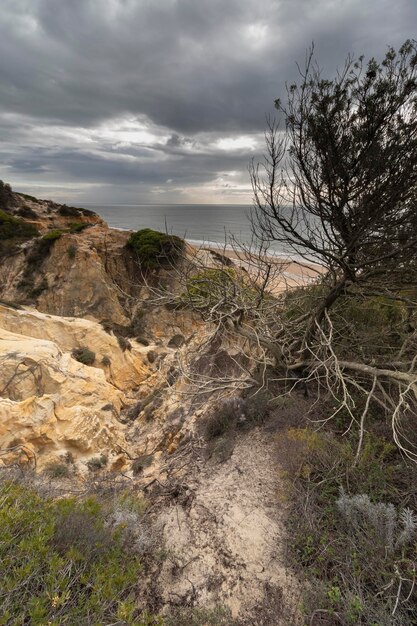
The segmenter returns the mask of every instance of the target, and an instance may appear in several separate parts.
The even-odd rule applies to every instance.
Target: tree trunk
[[[322,322],[325,315],[326,311],[330,309],[339,297],[344,294],[349,281],[348,277],[345,274],[342,279],[335,285],[327,295],[324,301],[320,305],[314,313],[307,328],[303,339],[301,353],[301,361],[308,360],[309,354],[309,347],[317,332],[317,328]]]

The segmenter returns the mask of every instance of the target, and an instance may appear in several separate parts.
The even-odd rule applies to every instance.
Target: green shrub
[[[88,460],[86,463],[87,466],[90,471],[97,471],[102,469],[107,465],[108,461],[108,459],[106,455],[102,454],[98,457],[94,457]]]
[[[74,465],[75,461],[73,454],[69,451],[66,452],[66,453],[61,456],[61,457],[66,464],[69,465]]]
[[[29,219],[36,220],[38,217],[37,213],[30,207],[26,205],[24,205],[17,210],[16,213],[18,216],[23,217]]]
[[[53,229],[45,234],[42,238],[45,241],[51,242],[55,241],[61,237],[66,231],[61,229]]]
[[[242,402],[241,411],[249,426],[258,425],[263,424],[267,419],[270,413],[269,396],[267,392],[262,390],[252,395],[248,395]]]
[[[137,419],[139,415],[142,411],[144,407],[144,403],[140,401],[139,401],[125,411],[125,416],[128,421],[133,421]]]
[[[71,244],[68,248],[67,252],[68,256],[71,260],[74,260],[76,256],[77,248],[77,247],[75,244]]]
[[[128,339],[127,340],[124,336],[117,333],[116,336],[117,341],[120,348],[123,352],[127,351],[131,351],[132,347],[131,344]]]
[[[250,428],[264,423],[269,415],[268,396],[265,392],[258,392],[257,394],[243,398],[236,396],[230,397],[218,402],[213,408],[204,423],[204,432],[205,436],[208,441],[221,437],[236,430],[238,428]]]
[[[83,346],[78,348],[74,348],[72,351],[72,357],[84,365],[91,366],[95,362],[96,354],[87,347]]]
[[[20,304],[10,301],[2,299],[0,299],[0,305],[3,306],[18,310],[22,308],[22,307]]]
[[[33,225],[11,215],[0,209],[0,254],[3,255],[11,253],[15,251],[18,245],[39,235],[39,233]]]
[[[236,269],[228,268],[205,268],[188,277],[184,297],[192,301],[193,305],[200,305],[208,306],[212,303],[216,303],[220,298],[230,292],[231,293],[235,291],[234,285],[237,278]]]
[[[402,459],[394,445],[377,436],[366,433],[361,457],[355,465],[356,441],[340,440],[330,432],[316,432],[308,428],[288,429],[286,436],[281,435],[278,443],[280,460],[293,484],[290,492],[292,500],[288,520],[288,541],[290,561],[293,567],[302,567],[309,580],[304,601],[307,617],[318,610],[329,616],[337,612],[341,625],[386,625],[412,623],[417,618],[416,605],[415,544],[417,525],[417,519],[409,508],[417,509],[415,467],[409,468],[407,462]],[[395,609],[395,620],[391,615]]]
[[[135,459],[132,464],[132,471],[134,475],[137,475],[143,472],[143,470],[151,465],[153,461],[153,455],[141,455],[141,456]]]
[[[124,490],[116,496],[114,504],[113,503],[114,508],[119,509],[121,508],[126,511],[134,513],[139,517],[143,517],[148,508],[148,503],[142,496],[132,492],[128,490]]]
[[[31,195],[20,192],[19,191],[19,196],[23,197],[24,198],[33,202],[37,203],[39,202],[37,198]]]
[[[61,625],[82,624],[89,626],[113,623],[142,626],[153,623],[149,620],[143,620],[135,605],[134,596],[141,570],[139,559],[132,551],[125,551],[120,529],[107,526],[101,505],[93,498],[78,502],[72,498],[55,500],[41,498],[32,490],[15,484],[3,483],[0,487],[0,560],[2,568],[2,577],[0,599],[0,623],[5,625],[30,624],[36,625],[46,624]]]
[[[64,462],[52,461],[45,467],[44,473],[51,478],[66,478],[70,477],[71,473],[69,468],[69,464]]]
[[[7,208],[13,201],[13,195],[11,186],[7,183],[4,183],[1,179],[0,181],[0,207],[2,207]]]
[[[85,229],[89,227],[89,224],[84,222],[73,222],[69,224],[70,232],[72,233],[76,233],[81,232]]]
[[[93,211],[88,209],[82,208],[78,208],[79,214],[86,216],[93,217],[99,217],[96,215],[98,214]]]
[[[147,354],[147,358],[149,362],[150,363],[154,363],[156,360],[158,356],[157,352],[153,351],[155,350],[149,350]],[[150,343],[143,339],[138,339],[136,340],[146,346]]]
[[[134,251],[143,269],[155,269],[168,266],[177,262],[184,251],[184,242],[181,238],[156,231],[147,228],[138,231],[130,235],[127,243],[127,247]]]
[[[174,334],[169,340],[167,344],[168,347],[173,348],[180,348],[185,343],[185,339],[183,335],[181,334]]]
[[[57,211],[61,216],[66,217],[77,217],[81,214],[79,209],[75,207],[71,207],[66,205],[63,205],[59,207]]]
[[[206,419],[204,425],[204,433],[207,440],[210,440],[224,436],[228,432],[235,430],[238,422],[239,412],[236,399],[232,398],[218,403]]]

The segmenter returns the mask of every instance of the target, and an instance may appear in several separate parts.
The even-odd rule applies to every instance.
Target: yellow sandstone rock
[[[71,352],[74,348],[87,347],[96,354],[94,367],[102,369],[108,382],[120,389],[127,390],[134,388],[146,379],[150,372],[140,348],[136,347],[134,342],[131,350],[122,351],[115,336],[106,332],[97,322],[80,318],[63,317],[46,314],[33,309],[14,309],[0,305],[0,328],[32,338],[52,341],[62,352]],[[40,340],[38,348],[43,344]]]
[[[39,313],[35,311],[15,310],[0,306],[0,449],[4,450],[22,443],[29,454],[35,454],[38,461],[38,467],[69,451],[78,460],[103,452],[118,458],[117,464],[121,465],[120,452],[129,448],[125,440],[122,426],[116,418],[127,400],[123,389],[137,385],[147,374],[147,368],[142,363],[139,352],[122,352],[115,337],[108,334],[97,323],[81,319],[60,318]],[[97,367],[83,365],[72,357],[71,348],[86,344],[96,352]],[[112,363],[108,366],[100,366],[100,360],[106,353]]]

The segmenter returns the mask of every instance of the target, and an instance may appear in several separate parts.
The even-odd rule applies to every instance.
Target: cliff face
[[[175,350],[168,342],[173,336],[192,335],[197,325],[189,314],[172,312],[160,307],[146,305],[149,292],[142,282],[135,261],[125,246],[129,233],[110,229],[98,216],[81,210],[76,219],[84,220],[82,228],[72,232],[71,221],[78,210],[29,197],[10,193],[2,209],[15,218],[37,226],[39,234],[10,248],[1,258],[0,269],[0,357],[4,362],[0,377],[2,412],[0,436],[0,448],[9,448],[15,439],[36,457],[39,467],[70,450],[76,461],[98,453],[106,453],[112,442],[132,451],[133,458],[151,449],[172,447],[172,427],[145,428],[148,433],[142,438],[130,433],[125,415],[131,405],[165,387],[164,372],[169,370],[169,361]],[[94,362],[82,365],[74,357],[74,351],[86,348],[94,354]],[[168,272],[160,271],[156,280],[171,280]],[[131,454],[124,455],[126,463]]]
[[[29,195],[20,193],[16,193],[11,191],[0,195],[0,209],[1,209],[16,217],[21,218],[32,224],[42,233],[46,232],[53,229],[64,229],[76,224],[105,224],[104,220],[92,211],[83,208],[71,207],[59,204],[49,200],[41,200]]]
[[[18,310],[0,305],[0,326],[3,330],[39,340],[46,340],[52,342],[63,352],[71,352],[86,346],[95,354],[94,367],[102,370],[107,381],[122,391],[133,390],[149,375],[149,368],[144,364],[143,349],[135,342],[130,342],[130,350],[122,350],[115,336],[105,331],[100,324],[81,318],[69,318],[44,314],[35,310]]]
[[[109,229],[100,217],[91,212],[67,207],[44,201],[26,200],[27,204],[19,206],[22,199],[19,194],[13,194],[15,202],[12,210],[8,208],[8,212],[15,218],[36,226],[39,235],[5,251],[2,256],[0,268],[0,296],[4,301],[36,305],[39,310],[53,314],[91,317],[95,319],[107,319],[114,323],[127,325],[131,311],[127,296],[136,294],[134,283],[134,268],[125,247],[127,233]]]
[[[130,350],[122,351],[115,336],[105,332],[99,324],[85,319],[57,317],[33,311],[11,309],[0,305],[0,358],[2,366],[0,370],[0,434],[1,448],[13,448],[23,444],[25,453],[36,459],[37,465],[41,467],[70,451],[76,462],[99,452],[119,456],[122,449],[129,448],[120,419],[121,411],[133,401],[133,394],[150,373],[143,347],[132,345]],[[87,347],[94,355],[88,365],[78,361],[76,350]]]
[[[289,620],[276,617],[290,588],[297,588],[293,576],[286,571],[281,553],[284,532],[282,514],[273,504],[279,485],[273,441],[266,433],[245,434],[220,462],[206,452],[201,422],[212,408],[213,398],[205,392],[196,397],[190,380],[181,370],[188,359],[203,369],[211,362],[226,363],[239,376],[239,345],[210,346],[211,329],[185,309],[173,311],[152,301],[150,288],[143,284],[134,259],[126,248],[128,233],[111,229],[96,215],[10,192],[0,209],[8,216],[34,226],[38,233],[22,240],[17,238],[0,250],[0,466],[19,462],[42,472],[45,467],[71,459],[71,477],[82,480],[89,471],[120,472],[152,498],[155,524],[171,557],[157,566],[151,592],[158,591],[161,604],[169,610],[173,597],[179,606],[227,604],[242,623],[299,624],[296,613]],[[175,272],[160,269],[149,277],[177,290]],[[208,262],[216,262],[211,253],[205,252]],[[102,459],[106,459],[106,469],[100,470]]]

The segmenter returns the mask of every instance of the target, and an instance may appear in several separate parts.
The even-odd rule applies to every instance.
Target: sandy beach
[[[209,265],[213,262],[213,259],[219,260],[223,257],[230,260],[238,267],[247,272],[253,277],[261,282],[265,273],[267,266],[270,265],[269,292],[276,294],[281,293],[287,289],[305,286],[315,281],[326,270],[321,265],[311,262],[295,259],[289,256],[273,255],[264,257],[261,270],[259,268],[256,257],[252,257],[243,250],[233,249],[224,246],[204,245],[200,247],[194,245],[187,242],[191,254],[198,255],[199,260],[203,263]]]

